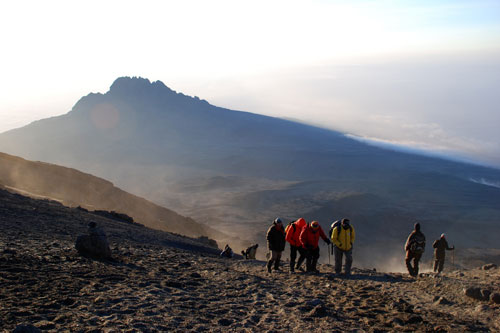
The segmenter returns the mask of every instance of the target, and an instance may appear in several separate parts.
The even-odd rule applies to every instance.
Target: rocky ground
[[[500,270],[496,268],[447,272],[439,277],[425,273],[416,279],[403,274],[354,269],[350,278],[333,275],[331,265],[320,265],[321,274],[289,273],[285,262],[282,272],[266,273],[263,261],[218,258],[216,250],[196,240],[148,229],[138,225],[116,221],[76,209],[68,209],[55,202],[30,199],[0,190],[0,328],[8,333],[21,325],[32,325],[43,331],[100,332],[155,331],[184,332],[250,332],[259,331],[282,332],[470,332],[500,332],[500,305],[490,301],[477,300],[464,294],[464,288],[474,287],[500,293]],[[86,232],[86,226],[91,220],[97,223],[108,233],[114,260],[101,261],[79,256],[74,247],[75,237]]]

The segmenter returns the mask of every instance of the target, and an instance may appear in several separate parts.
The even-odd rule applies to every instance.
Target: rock
[[[489,306],[485,304],[481,304],[477,306],[476,305],[475,311],[478,312],[486,312],[490,310]]]
[[[451,302],[442,296],[440,297],[436,296],[437,298],[434,303],[438,305],[448,305],[452,304]]]
[[[391,325],[392,326],[404,326],[405,324],[404,322],[401,318],[397,317],[396,317],[394,318],[387,323]]]
[[[88,235],[79,235],[76,241],[75,247],[80,254],[88,256],[95,258],[106,259],[111,259],[111,250],[108,243],[106,235],[100,228],[98,228],[94,222],[89,223]]]
[[[13,331],[13,333],[41,333],[41,330],[36,327],[32,325],[18,325]]]
[[[483,264],[482,269],[485,270],[496,269],[497,267],[497,265],[492,263],[484,265]]]
[[[309,306],[315,307],[316,306],[321,305],[324,303],[319,299],[313,299],[315,300],[308,301],[306,304]]]
[[[16,254],[17,252],[16,250],[12,249],[4,249],[3,252],[5,254]]]
[[[327,316],[327,311],[325,307],[321,305],[319,305],[315,307],[310,311],[308,315],[309,317],[313,317],[317,318],[319,317],[323,317]]]
[[[464,288],[464,294],[467,296],[477,300],[481,300],[482,298],[482,296],[481,289],[476,287],[466,287],[468,288]]]
[[[423,322],[423,318],[421,316],[417,315],[411,315],[406,321],[407,324],[414,324],[418,323]]]
[[[484,290],[481,290],[481,296],[482,300],[486,300],[486,301],[490,299],[490,297],[491,291],[486,289],[482,289]]]
[[[490,301],[497,304],[500,304],[500,293],[494,293],[490,294]]]
[[[228,319],[223,318],[223,319],[218,320],[218,324],[222,326],[228,326],[232,324],[232,321]]]

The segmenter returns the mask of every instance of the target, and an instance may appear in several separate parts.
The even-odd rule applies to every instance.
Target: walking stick
[[[453,245],[452,258],[452,266],[455,267],[454,261],[455,255],[455,248]]]
[[[330,248],[331,244],[328,244],[328,251],[329,257],[328,255],[329,261],[329,266],[330,264],[330,256],[331,256],[330,252]]]

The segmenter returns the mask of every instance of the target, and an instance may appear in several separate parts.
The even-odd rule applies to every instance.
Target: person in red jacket
[[[318,221],[313,221],[304,227],[301,233],[299,238],[302,246],[307,252],[306,260],[307,272],[313,272],[317,273],[319,272],[316,267],[320,254],[319,251],[319,237],[321,237],[327,244],[331,243],[320,226]]]
[[[308,223],[302,218],[300,218],[294,222],[289,224],[285,229],[286,235],[286,240],[290,245],[290,272],[294,272],[295,268],[298,269],[304,270],[300,267],[306,256],[306,251],[304,250],[300,241],[300,235],[303,229]],[[295,263],[297,256],[297,252],[299,252],[299,258],[295,267]]]

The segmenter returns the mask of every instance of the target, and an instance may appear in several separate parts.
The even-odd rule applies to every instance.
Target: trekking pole
[[[328,244],[328,251],[329,257],[328,255],[329,261],[329,266],[330,264],[330,259],[331,255],[330,252],[330,248],[331,244]]]
[[[454,260],[455,256],[455,247],[453,247],[452,256],[452,266],[455,268]]]

